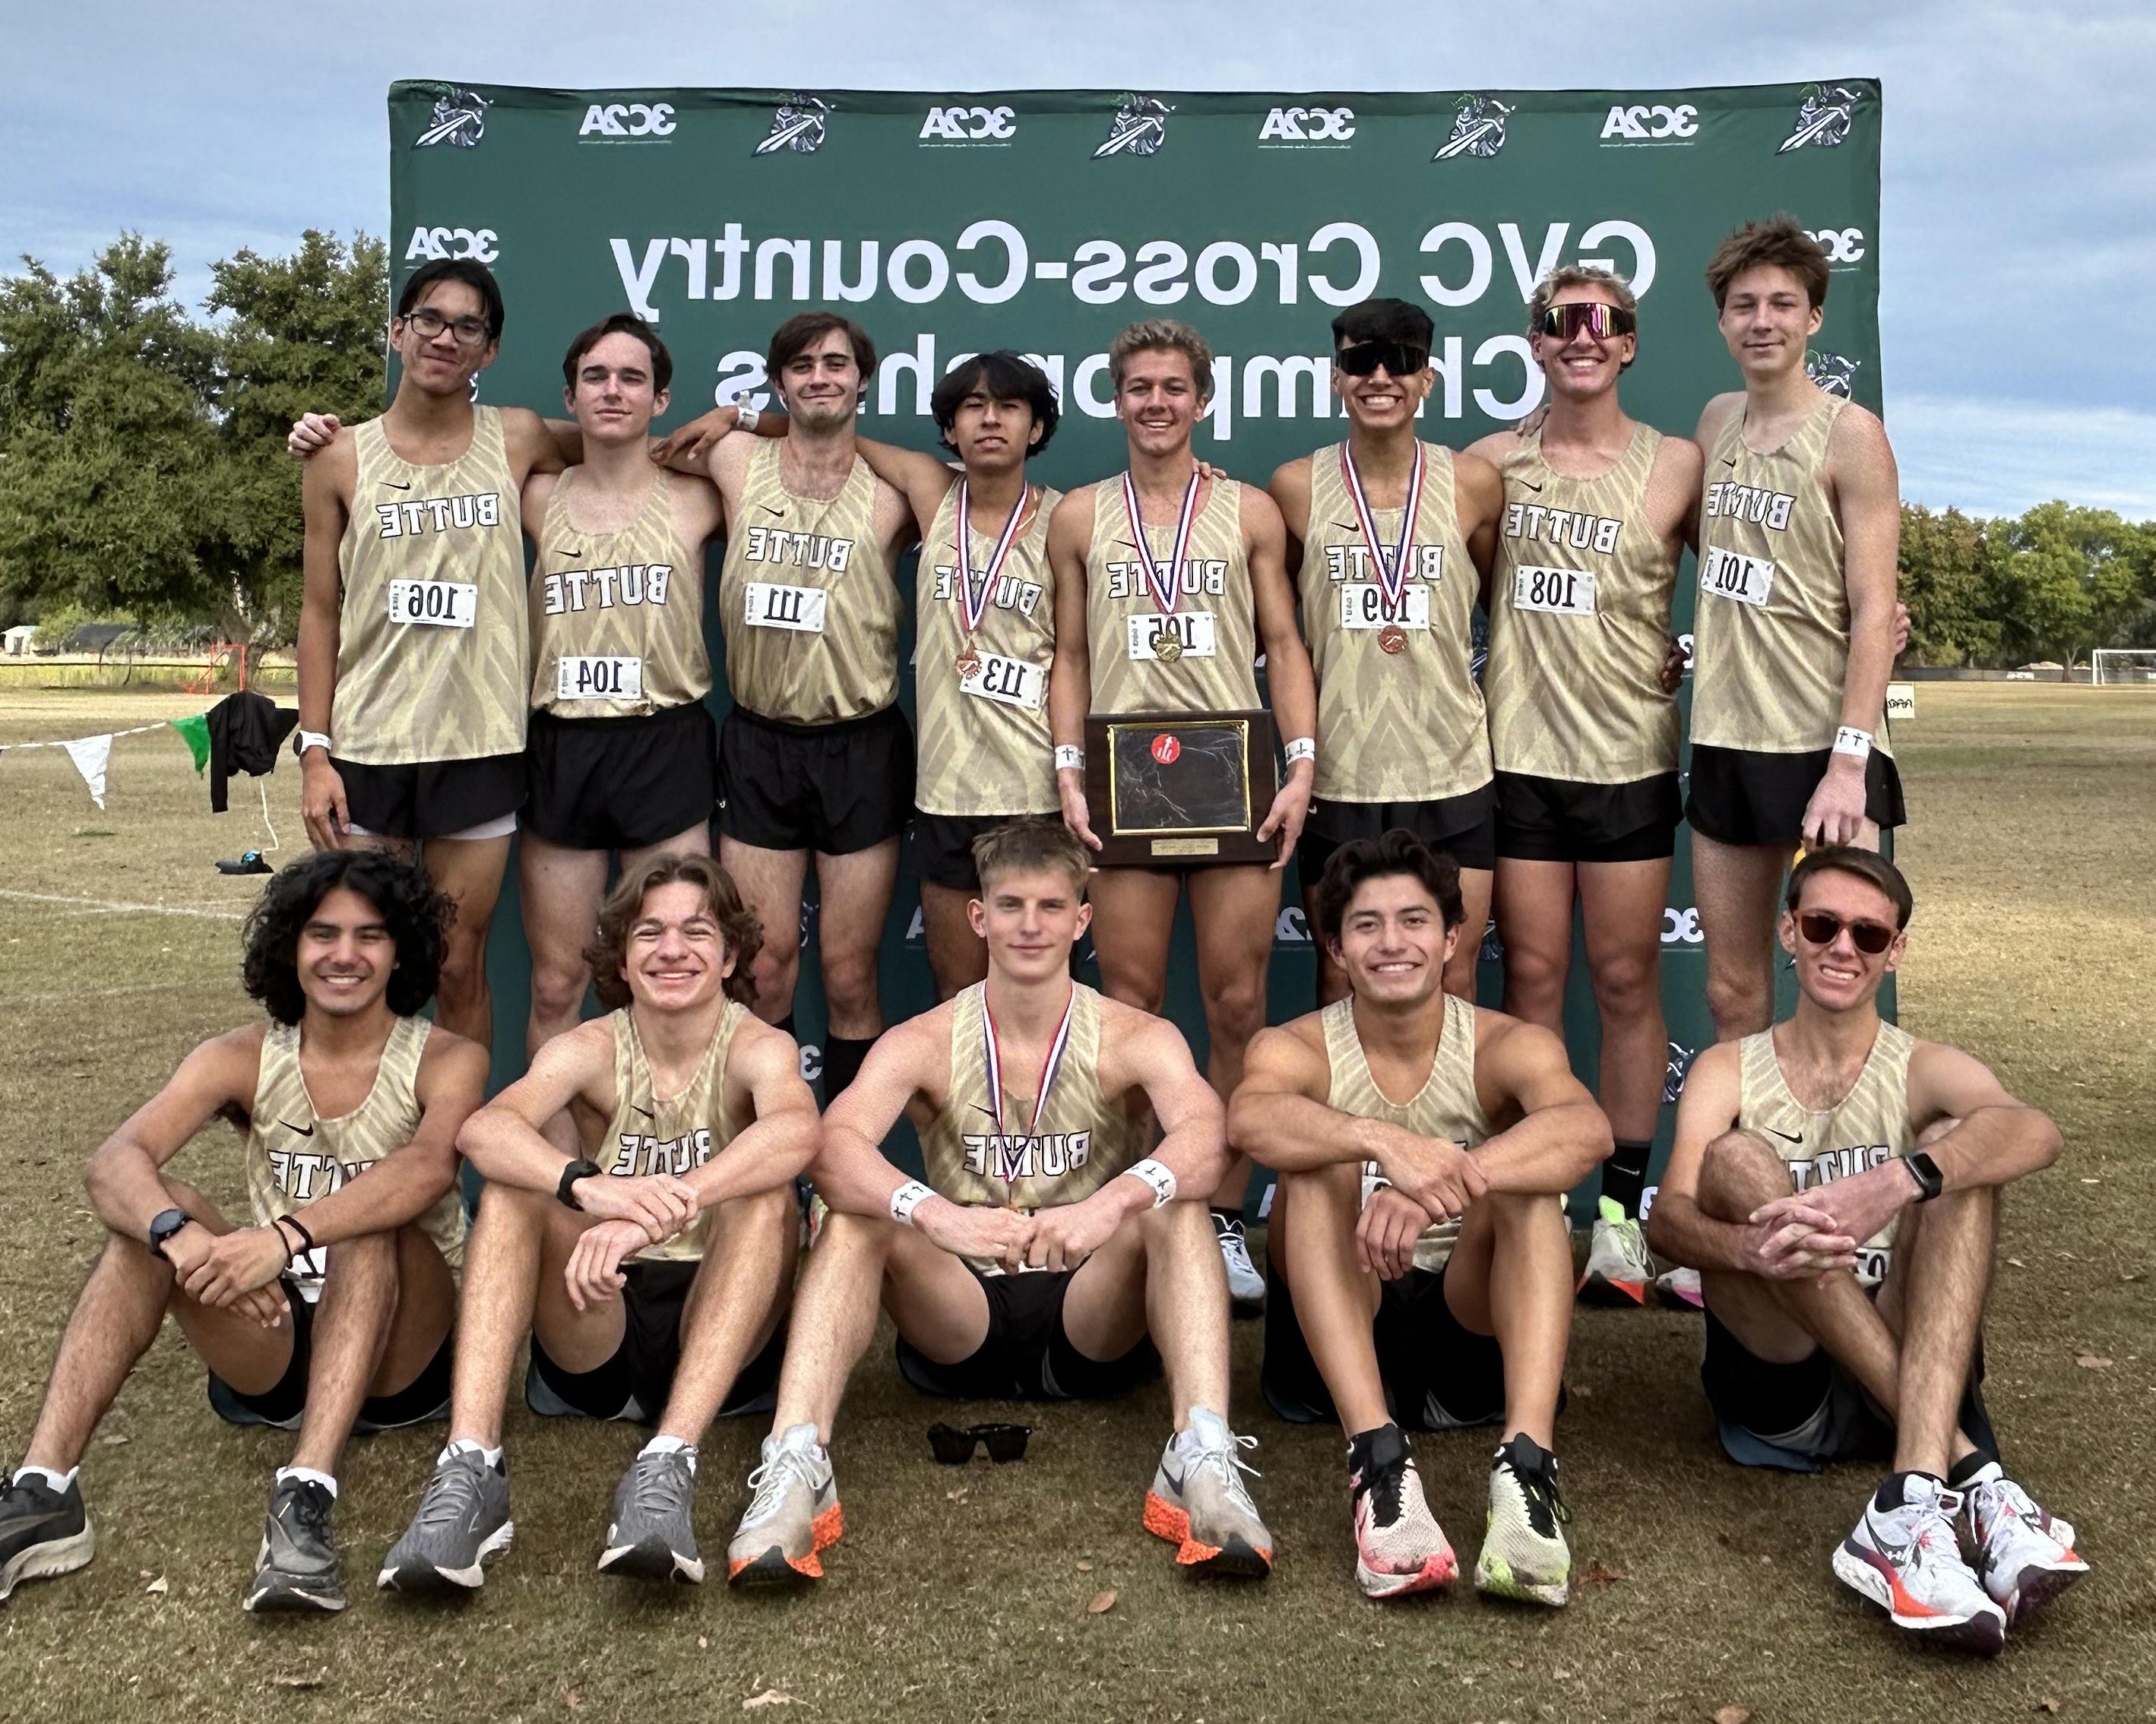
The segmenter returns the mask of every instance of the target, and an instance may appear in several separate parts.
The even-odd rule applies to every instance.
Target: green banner
[[[1346,432],[1327,385],[1328,322],[1339,307],[1379,293],[1425,303],[1439,328],[1424,436],[1457,448],[1535,406],[1543,381],[1529,363],[1522,301],[1554,265],[1597,262],[1627,275],[1640,298],[1640,357],[1623,383],[1627,410],[1667,432],[1689,435],[1708,397],[1738,387],[1701,272],[1715,244],[1745,220],[1787,210],[1820,239],[1834,269],[1826,321],[1808,362],[1823,385],[1881,409],[1877,321],[1880,89],[1873,80],[1656,91],[1218,95],[1174,92],[557,91],[411,81],[391,89],[392,248],[400,278],[433,257],[475,256],[496,270],[510,309],[500,360],[480,381],[480,398],[560,412],[560,354],[577,330],[624,306],[655,321],[675,361],[672,422],[734,398],[767,402],[761,357],[772,327],[804,305],[839,308],[867,327],[881,357],[861,424],[874,437],[932,447],[928,400],[936,377],[965,354],[1007,346],[1035,356],[1062,392],[1065,418],[1038,475],[1065,488],[1121,468],[1125,444],[1112,415],[1106,355],[1115,331],[1139,316],[1176,316],[1199,327],[1215,352],[1214,403],[1196,440],[1202,455],[1250,481]],[[1703,957],[1681,840],[1663,936],[1671,1098],[1711,1029],[1702,995]],[[513,890],[506,895],[492,952],[498,1079],[521,1068],[527,976]],[[884,1003],[896,1016],[932,1000],[910,884],[902,881],[885,950]],[[1309,1008],[1315,966],[1293,877],[1280,911],[1270,992],[1275,1021]],[[1584,955],[1574,962],[1568,1013],[1574,1061],[1592,1078],[1598,1043]],[[1169,1009],[1204,1049],[1191,962],[1177,962]],[[798,1018],[812,1072],[821,1023],[808,952]],[[1496,1000],[1496,953],[1486,944],[1483,993]],[[1689,630],[1692,587],[1681,580],[1676,629]]]

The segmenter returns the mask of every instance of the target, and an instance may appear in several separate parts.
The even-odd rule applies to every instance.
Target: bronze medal
[[[954,661],[954,668],[962,683],[973,677],[980,669],[982,660],[978,652],[969,646],[957,654]]]
[[[1181,657],[1184,646],[1179,634],[1172,629],[1165,628],[1154,634],[1151,644],[1156,659],[1164,663],[1174,663]]]
[[[1382,651],[1389,655],[1399,655],[1405,651],[1408,643],[1408,637],[1405,630],[1398,623],[1388,623],[1378,632],[1378,643]]]

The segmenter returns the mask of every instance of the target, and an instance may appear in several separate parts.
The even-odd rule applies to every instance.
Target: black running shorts
[[[372,834],[403,839],[425,839],[459,834],[513,815],[526,799],[526,756],[521,752],[472,759],[391,765],[367,765],[331,757],[345,788],[347,815],[352,825]]]
[[[526,1383],[526,1401],[532,1411],[545,1416],[575,1415],[653,1426],[663,1413],[680,1361],[681,1314],[701,1261],[631,1261],[624,1265],[624,1331],[613,1356],[590,1372],[569,1373],[548,1356],[535,1331],[531,1338]],[[721,1418],[772,1411],[787,1338],[787,1326],[782,1321],[757,1355],[742,1369],[720,1410]]]
[[[1296,850],[1305,890],[1315,888],[1332,854],[1349,841],[1376,838],[1394,827],[1404,828],[1433,848],[1448,852],[1461,869],[1492,870],[1496,858],[1496,814],[1491,788],[1486,785],[1458,797],[1419,802],[1367,803],[1313,799]]]
[[[1495,1337],[1468,1330],[1451,1311],[1444,1294],[1445,1270],[1410,1270],[1404,1277],[1382,1283],[1380,1306],[1373,1321],[1373,1341],[1389,1409],[1403,1430],[1435,1431],[1501,1423],[1506,1408],[1502,1352]],[[1335,1404],[1303,1336],[1288,1285],[1269,1257],[1260,1392],[1277,1417],[1294,1424],[1337,1424]]]
[[[963,1400],[1037,1400],[1093,1399],[1118,1395],[1159,1377],[1162,1362],[1151,1339],[1142,1338],[1118,1360],[1095,1361],[1079,1351],[1063,1329],[1062,1307],[1075,1270],[984,1275],[973,1272],[988,1301],[988,1330],[978,1349],[966,1360],[946,1365],[931,1360],[900,1336],[896,1353],[901,1373],[921,1393]]]
[[[1724,1452],[1738,1465],[1804,1473],[1818,1472],[1827,1463],[1854,1460],[1888,1460],[1895,1450],[1893,1421],[1848,1372],[1819,1349],[1801,1362],[1774,1363],[1755,1356],[1710,1311],[1705,1312],[1706,1344],[1701,1376]],[[1985,1455],[1996,1460],[1999,1447],[1979,1392],[1985,1371],[1980,1337],[1958,1417],[1958,1428]]]
[[[1833,758],[1831,750],[1782,754],[1695,745],[1691,751],[1686,815],[1695,832],[1725,844],[1794,848],[1800,841],[1804,813]],[[1875,749],[1866,760],[1866,817],[1883,829],[1902,826],[1907,817],[1898,772],[1892,757]]]
[[[568,720],[542,711],[531,714],[527,746],[531,797],[522,823],[526,829],[553,844],[583,850],[616,851],[648,848],[706,826],[716,809],[716,726],[701,701],[647,715]]]
[[[976,839],[1014,822],[1044,817],[1021,813],[946,817],[921,811],[916,813],[908,829],[906,849],[911,871],[922,882],[971,894],[978,893],[979,884],[972,848]]]
[[[740,843],[769,849],[844,854],[867,849],[900,834],[911,814],[916,768],[912,732],[896,706],[861,718],[809,727],[778,722],[735,706],[720,727],[721,832]]]
[[[291,1311],[292,1352],[284,1375],[269,1391],[250,1395],[234,1389],[213,1371],[207,1375],[210,1407],[226,1422],[238,1425],[267,1425],[286,1430],[298,1429],[305,1410],[311,1362],[311,1330],[315,1310],[290,1276],[280,1282]],[[452,1330],[413,1382],[401,1389],[364,1400],[354,1427],[355,1434],[363,1434],[445,1419],[449,1409],[454,1335]]]
[[[1620,863],[1667,859],[1674,854],[1675,829],[1684,813],[1678,773],[1672,772],[1624,783],[1600,784],[1501,772],[1496,774],[1496,854],[1513,859],[1578,864]]]

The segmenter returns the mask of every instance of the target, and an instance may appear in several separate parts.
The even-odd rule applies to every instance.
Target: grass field
[[[412,1609],[371,1591],[375,1562],[406,1521],[440,1433],[397,1434],[352,1445],[337,1518],[355,1603],[336,1622],[254,1621],[239,1610],[281,1435],[224,1429],[205,1404],[200,1369],[169,1329],[123,1393],[84,1468],[100,1555],[80,1575],[23,1587],[0,1613],[0,1718],[330,1719],[732,1716],[746,1707],[770,1718],[1544,1721],[1695,1721],[1735,1706],[1761,1724],[1912,1718],[2156,1718],[2156,1507],[2142,1494],[2156,1412],[2156,1324],[2148,1303],[2156,1184],[2143,1124],[2156,1112],[2156,921],[2142,864],[2156,820],[2156,693],[1925,684],[1917,719],[1897,734],[1913,820],[1900,850],[1920,901],[1901,998],[1911,1029],[1969,1047],[2065,1127],[2066,1156],[2008,1202],[1989,1338],[1990,1407],[2016,1472],[2079,1526],[2096,1573],[1987,1666],[1910,1647],[1830,1579],[1827,1560],[1871,1480],[1856,1470],[1808,1480],[1740,1473],[1721,1460],[1697,1384],[1698,1320],[1669,1313],[1581,1313],[1558,1438],[1576,1563],[1574,1603],[1561,1614],[1491,1608],[1471,1592],[1381,1609],[1355,1593],[1339,1438],[1281,1426],[1257,1404],[1257,1326],[1238,1327],[1236,1418],[1261,1439],[1255,1491],[1283,1552],[1277,1574],[1255,1591],[1188,1584],[1137,1516],[1167,1420],[1160,1390],[1111,1406],[1034,1409],[1032,1457],[1020,1467],[935,1468],[921,1434],[938,1412],[901,1386],[881,1345],[857,1377],[836,1449],[849,1527],[816,1596],[772,1604],[706,1588],[637,1592],[592,1574],[609,1491],[639,1439],[632,1431],[510,1416],[518,1543],[467,1609]],[[25,1440],[53,1343],[99,1237],[78,1179],[84,1157],[203,1034],[242,1020],[236,934],[253,883],[216,876],[210,862],[264,841],[251,783],[215,818],[176,736],[118,742],[101,813],[58,750],[0,757],[0,1456]],[[188,696],[11,692],[0,700],[0,745],[179,716],[204,704]],[[1469,1562],[1480,1539],[1488,1438],[1419,1439],[1432,1503]],[[732,1531],[759,1430],[721,1425],[704,1446],[700,1532],[708,1552]],[[239,1202],[239,1156],[220,1127],[179,1163],[223,1201]],[[289,761],[271,795],[287,858],[301,837]]]

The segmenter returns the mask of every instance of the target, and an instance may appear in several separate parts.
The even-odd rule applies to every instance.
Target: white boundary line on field
[[[244,911],[207,909],[46,894],[0,889],[0,899],[61,905],[110,911],[154,914],[212,920],[242,921]]]
[[[0,1009],[26,1006],[64,1003],[90,998],[169,992],[177,987],[223,983],[228,978],[215,975],[172,977],[158,983],[14,995],[0,995]]]

